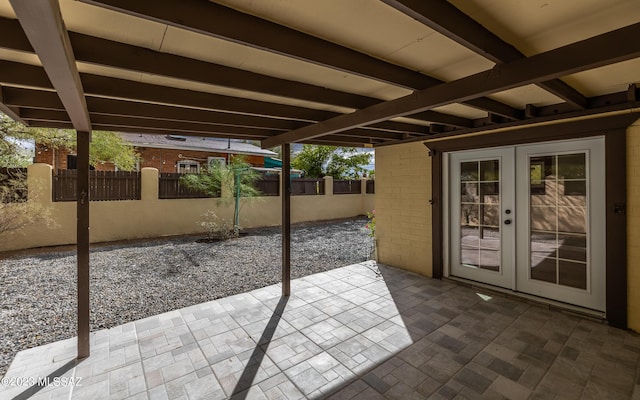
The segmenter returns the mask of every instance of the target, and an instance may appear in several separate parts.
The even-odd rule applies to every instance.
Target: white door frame
[[[460,239],[460,186],[460,163],[466,161],[474,161],[498,160],[500,165],[499,174],[499,210],[497,218],[497,225],[499,229],[499,241],[500,245],[499,258],[500,269],[496,271],[466,266],[462,266],[459,258],[461,253],[460,249],[462,245],[460,240],[450,240],[450,246],[451,274],[462,278],[485,282],[497,286],[505,288],[512,288],[514,283],[513,267],[515,260],[514,245],[509,244],[507,238],[515,236],[515,205],[514,190],[504,190],[504,188],[514,188],[514,151],[513,147],[496,148],[456,152],[449,155],[450,198],[451,202],[448,205],[450,216],[449,233]]]
[[[516,184],[516,203],[521,205],[516,215],[519,222],[516,233],[517,249],[529,249],[520,251],[517,256],[516,269],[517,282],[516,286],[519,291],[600,311],[605,311],[606,253],[606,223],[605,164],[604,137],[558,142],[517,146],[516,171],[528,171],[529,156],[553,154],[571,154],[584,152],[586,156],[587,180],[587,250],[587,286],[586,290],[564,286],[559,291],[556,284],[530,279],[529,209],[530,205],[529,186],[529,179],[517,179]]]
[[[453,172],[452,165],[456,158],[456,154],[467,154],[508,148],[513,149],[515,157],[514,171],[523,170],[528,171],[529,155],[539,153],[557,154],[565,152],[572,153],[583,151],[587,153],[588,183],[588,202],[587,206],[590,215],[587,221],[589,250],[587,262],[590,267],[587,291],[564,286],[559,291],[556,285],[529,279],[529,251],[514,251],[511,281],[510,285],[496,285],[510,289],[595,310],[606,311],[606,245],[605,170],[604,136],[584,139],[557,141],[467,151],[445,152],[442,157],[443,188],[443,276],[455,276],[452,272],[452,233],[452,202],[459,200],[452,198],[451,176]],[[516,181],[514,176],[516,198],[513,202],[513,236],[517,238],[514,244],[517,249],[529,249],[529,179],[520,178]],[[473,278],[461,277],[466,279],[477,280]],[[597,190],[594,185],[600,185]]]

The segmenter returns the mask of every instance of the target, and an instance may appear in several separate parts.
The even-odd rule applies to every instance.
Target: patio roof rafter
[[[30,1],[10,0],[11,4],[26,35],[31,45],[37,54],[49,79],[59,96],[77,131],[91,133],[91,123],[84,96],[84,92],[67,31],[63,22],[58,2],[54,0],[36,0]]]
[[[102,119],[99,115],[91,122],[95,130],[116,131],[124,131],[132,133],[162,134],[179,133],[190,136],[220,138],[232,138],[247,140],[262,140],[271,136],[258,132],[248,132],[246,128],[224,127],[213,129],[192,128],[181,123],[172,125],[144,123],[138,119],[122,117],[106,118]],[[353,130],[341,135],[328,135],[309,142],[309,144],[344,146],[351,146],[377,145],[399,140],[426,136],[414,136],[395,134],[388,135],[380,134],[371,135],[361,130]],[[48,127],[62,129],[72,129],[73,125],[68,119],[61,116],[59,111],[52,111],[56,114],[47,113],[41,116],[33,117],[30,112],[26,121],[33,127]]]
[[[237,136],[240,138],[246,136],[254,136],[263,138],[271,136],[279,132],[275,130],[255,127],[242,127],[218,124],[203,124],[198,122],[159,120],[133,116],[111,115],[91,112],[90,115],[93,123],[98,124],[118,126],[125,128],[145,127],[163,129],[170,131],[200,132],[205,133],[206,132]],[[24,109],[24,113],[23,118],[27,120],[52,121],[57,121],[64,122],[69,121],[65,113],[61,111],[50,110]]]
[[[28,125],[26,121],[20,116],[20,112],[19,108],[13,107],[7,104],[5,98],[5,88],[0,84],[0,112],[8,116],[14,120],[19,122],[25,125]]]
[[[73,32],[69,32],[70,40],[74,50],[76,61],[185,80],[278,96],[356,109],[372,105],[383,101],[372,97],[339,91],[304,83],[269,76],[239,69],[139,47]],[[30,54],[33,50],[16,20],[0,18],[0,47]],[[458,126],[450,116],[436,112],[431,112],[422,116],[417,114],[414,118],[454,126]],[[96,53],[96,47],[102,50]]]
[[[134,103],[150,103],[154,105],[174,106],[186,110],[193,109],[268,118],[284,121],[312,123],[340,115],[335,112],[248,99],[138,82],[89,74],[81,73],[80,76],[85,90],[88,104],[92,104],[90,98],[125,99]],[[30,88],[43,89],[52,93],[53,88],[41,67],[9,61],[0,61],[0,70],[2,74],[2,81],[8,85],[16,86],[15,90]],[[427,126],[395,121],[386,121],[370,126],[366,129],[396,132],[422,133],[428,130]],[[470,127],[474,125],[471,120],[447,114],[438,114],[450,124],[462,127]],[[37,95],[33,93],[30,97],[36,103],[45,103],[42,108],[54,107],[54,100],[33,99]],[[21,98],[22,102],[27,101],[28,92],[16,92]],[[179,120],[191,120],[186,115]],[[422,114],[428,119],[430,111]],[[150,114],[148,118],[155,118]]]
[[[306,122],[252,115],[244,115],[224,112],[158,104],[153,104],[87,95],[86,100],[91,114],[97,114],[117,116],[130,116],[162,121],[176,121],[195,122],[202,124],[222,125],[271,129],[275,131],[288,131],[308,125]],[[5,99],[6,103],[9,107],[20,108],[27,110],[64,110],[63,106],[55,92],[15,87],[4,87]],[[388,122],[369,127],[359,132],[366,137],[399,137],[403,134],[428,134],[428,127],[423,125],[416,125],[400,122]]]
[[[185,130],[177,132],[173,130],[169,130],[164,128],[136,127],[130,127],[112,124],[101,124],[93,122],[92,126],[96,131],[100,130],[109,131],[122,131],[129,128],[128,133],[136,133],[156,135],[164,134],[179,133],[190,136],[201,137],[222,138],[226,139],[229,138],[229,134],[219,133],[204,133]],[[72,124],[67,121],[33,120],[29,120],[30,126],[35,127],[65,129],[72,129]],[[242,139],[253,140],[261,140],[264,136],[246,136]]]
[[[564,76],[635,58],[640,55],[640,42],[628,39],[640,36],[640,22],[625,27],[507,64],[497,65],[493,68],[458,80],[421,91],[401,98],[376,105],[293,131],[281,134],[262,141],[263,147],[272,147],[282,143],[302,141],[367,125],[391,118],[403,116],[437,107],[487,95],[493,93]]]
[[[172,26],[289,57],[412,90],[420,90],[443,83],[443,81],[379,59],[357,51],[263,19],[205,0],[187,0],[179,2],[142,0],[133,2],[125,0],[81,0],[82,2],[133,15]],[[524,114],[520,110],[490,98],[477,98],[464,103],[470,106],[511,119],[522,119]]]
[[[450,39],[496,63],[508,63],[525,57],[525,55],[512,45],[503,40],[489,30],[445,0],[381,0],[386,4],[413,18]],[[538,83],[537,85],[579,108],[584,109],[588,106],[587,98],[566,83],[558,79]]]

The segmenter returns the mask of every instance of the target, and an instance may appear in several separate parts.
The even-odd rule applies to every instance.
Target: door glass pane
[[[530,176],[529,185],[530,197],[530,279],[583,289],[587,289],[587,189],[586,153],[570,154],[537,156],[529,158]]]
[[[587,285],[587,281],[586,276],[587,267],[586,263],[581,263],[562,260],[559,260],[559,283],[562,285],[569,286],[582,289],[586,289]]]
[[[539,231],[548,231],[555,232],[557,229],[557,207],[546,206],[540,207],[532,205],[530,211],[530,216],[531,220],[530,225],[532,230]]]
[[[461,188],[460,205],[461,213],[460,218],[461,264],[466,267],[486,269],[496,271],[500,271],[500,182],[500,167],[499,160],[482,160],[484,161],[460,162],[460,174]]]
[[[461,204],[461,227],[472,226],[479,226],[479,204]]]
[[[586,262],[587,260],[586,254],[587,246],[586,235],[559,234],[558,233],[559,253],[559,258],[572,261]]]
[[[586,207],[558,207],[558,231],[570,233],[586,233]]]
[[[461,203],[478,203],[479,201],[478,183],[474,182],[465,182],[461,184]]]
[[[577,153],[579,154],[558,155],[558,175],[565,179],[586,179],[586,170],[585,153]]]
[[[500,216],[500,211],[499,206],[495,205],[486,205],[482,204],[481,207],[481,211],[483,218],[482,225],[486,227],[493,227],[498,228],[499,224]]]
[[[463,226],[461,230],[461,264],[468,267],[478,268],[479,264],[479,227]]]
[[[500,181],[499,160],[489,160],[480,162],[480,174],[483,181]]]
[[[462,162],[460,167],[461,173],[460,180],[463,182],[470,181],[474,182],[478,181],[478,162]]]

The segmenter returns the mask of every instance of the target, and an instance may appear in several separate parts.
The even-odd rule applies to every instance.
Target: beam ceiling
[[[560,54],[559,49],[525,58],[522,52],[492,32],[520,32],[503,19],[498,26],[484,16],[483,25],[445,0],[379,0],[371,5],[377,14],[387,14],[389,25],[379,24],[382,16],[354,15],[354,25],[363,34],[355,41],[347,37],[354,29],[321,24],[333,15],[358,8],[337,1],[316,6],[318,14],[304,11],[298,4],[245,5],[244,0],[224,0],[225,6],[209,0],[161,1],[85,0],[61,0],[61,16],[54,0],[36,0],[46,6],[36,11],[47,15],[27,16],[25,29],[0,0],[0,110],[14,119],[38,126],[95,126],[104,129],[159,133],[175,131],[188,134],[261,139],[267,147],[284,141],[362,145],[380,145],[518,126],[525,124],[621,110],[626,105],[635,104],[637,88],[627,90],[627,84],[640,80],[635,72],[640,65],[632,43],[639,31],[628,29],[606,41],[581,50],[595,54],[591,58],[575,53]],[[34,49],[26,30],[57,32],[56,46]],[[572,43],[584,38],[633,21],[619,16],[595,30],[579,31]],[[417,60],[416,55],[431,51],[445,52],[454,47],[451,58],[440,54],[436,58],[453,64],[440,66]],[[586,98],[564,81],[584,90],[586,73],[569,75],[587,69],[590,79],[604,76]],[[447,83],[416,71],[464,78]],[[532,38],[510,35],[510,42],[517,44],[536,42]],[[25,19],[23,2],[16,2],[16,16]],[[576,57],[574,67],[568,68],[560,57]],[[131,26],[131,31],[110,32],[111,27]],[[76,115],[67,114],[69,100],[78,102],[71,108]],[[375,31],[389,29],[388,44],[383,36]],[[600,68],[635,56],[635,60]],[[459,67],[457,62],[474,62],[473,66]],[[64,73],[68,75],[50,79],[51,73]],[[437,68],[453,70],[450,74],[441,74]],[[498,66],[479,73],[494,61]],[[567,21],[571,11],[565,8],[563,18]],[[416,91],[398,99],[408,88]],[[610,56],[619,49],[624,57]],[[39,42],[49,40],[40,32]],[[264,67],[254,63],[267,59]],[[180,48],[180,40],[191,40]]]
[[[173,119],[191,121],[194,117],[203,118],[205,122],[246,126],[269,127],[282,130],[290,130],[339,115],[337,113],[247,99],[148,84],[90,74],[80,74],[87,96],[87,102],[91,107],[91,111],[106,114],[124,115],[131,114],[146,118]],[[3,82],[14,86],[48,89],[53,89],[41,67],[0,60],[0,70]],[[38,91],[30,89],[6,87],[7,104],[18,107],[59,109],[60,103],[51,95],[55,92]],[[375,136],[375,131],[386,131],[413,134],[428,133],[428,127],[392,121],[386,121],[366,128]],[[441,114],[449,121],[455,122],[459,126],[472,127],[471,121],[458,117]],[[114,101],[118,99],[129,99],[134,101],[121,102]],[[203,116],[209,111],[208,117]]]
[[[268,76],[225,66],[152,50],[77,33],[70,32],[69,35],[76,61],[179,79],[282,97],[357,109],[379,103],[381,100],[369,97],[325,88],[313,85]],[[0,17],[0,47],[26,53],[33,53],[33,50],[18,22],[14,20]],[[412,116],[416,119],[460,127],[465,126],[448,115],[435,112]],[[95,49],[102,49],[98,53]]]
[[[133,2],[125,0],[82,0],[83,2],[126,13],[217,38],[316,64],[413,90],[419,90],[443,83],[441,80],[389,63],[365,54],[275,23],[205,0],[185,0],[180,2],[143,0]],[[464,104],[510,119],[520,119],[523,115],[519,110],[492,99],[479,97]]]
[[[492,69],[428,89],[397,99],[363,109],[306,127],[263,140],[263,147],[271,147],[284,143],[297,142],[347,130],[384,120],[430,109],[439,106],[471,99],[500,91],[533,83],[537,83],[578,72],[632,59],[640,56],[640,41],[628,39],[640,37],[640,22],[591,38],[526,58],[517,60],[509,64],[497,65]]]

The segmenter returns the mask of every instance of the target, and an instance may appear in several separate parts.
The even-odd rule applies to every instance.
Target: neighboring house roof
[[[127,142],[136,147],[164,148],[169,149],[204,151],[210,152],[239,154],[263,156],[268,157],[278,155],[273,151],[265,150],[251,144],[232,140],[222,139],[216,139],[178,135],[156,135],[128,133],[119,133],[120,136]]]

